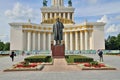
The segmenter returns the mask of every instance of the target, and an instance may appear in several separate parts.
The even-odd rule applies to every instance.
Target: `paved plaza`
[[[11,61],[10,57],[4,57],[0,58],[0,80],[120,80],[120,56],[109,56],[105,55],[104,58],[104,63],[105,63],[114,67],[118,69],[116,70],[96,70],[90,71],[92,70],[84,71],[80,70],[62,71],[64,70],[58,71],[43,71],[45,70],[41,71],[28,71],[12,72],[3,72],[4,69],[9,68],[14,64],[20,62],[21,60],[22,62],[24,58],[28,56],[20,56],[22,55],[14,57],[16,58],[14,62]],[[99,58],[98,55],[94,54],[81,54],[87,56],[92,57],[96,60],[100,59]],[[64,62],[63,64],[65,64]],[[60,63],[59,65],[61,65]]]

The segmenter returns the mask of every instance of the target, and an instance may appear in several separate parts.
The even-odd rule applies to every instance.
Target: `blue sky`
[[[120,4],[120,0],[72,0],[73,4],[73,6],[75,9],[75,21],[76,23],[80,23],[82,22],[86,19],[90,22],[106,22],[105,31],[105,37],[106,39],[109,35],[114,36],[116,36],[119,32],[120,34],[120,7],[119,9]],[[15,22],[27,22],[29,18],[30,18],[33,23],[35,23],[39,24],[41,20],[40,15],[40,9],[42,6],[42,4],[43,0],[0,0],[0,40],[5,41],[5,42],[10,41],[10,27],[8,23]],[[68,5],[67,2],[69,0],[64,0],[65,7],[66,6]],[[48,0],[48,6],[51,6],[51,0]]]

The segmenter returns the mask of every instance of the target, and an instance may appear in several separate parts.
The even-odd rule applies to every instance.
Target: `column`
[[[65,32],[65,50],[68,50],[68,34],[69,33]]]
[[[72,21],[74,21],[74,13],[72,13]]]
[[[59,13],[59,17],[61,18],[61,13]]]
[[[34,36],[36,36],[35,32],[33,32],[33,37],[32,38],[33,44],[32,42],[33,49],[31,50],[35,50],[36,49],[35,45],[36,47],[36,40],[35,42],[36,37]]]
[[[27,42],[26,37],[27,37],[25,33],[27,32],[23,31],[21,32],[23,32],[22,41],[22,50],[26,50],[26,40]]]
[[[89,31],[85,30],[85,50],[88,50],[88,32]]]
[[[42,49],[41,48],[40,45],[41,45],[40,43],[41,39],[40,41],[41,37],[40,39],[41,35],[39,31],[38,34],[38,50]]]
[[[50,13],[50,19],[52,19],[52,13]]]
[[[76,30],[75,35],[75,50],[79,50],[78,47],[78,43],[79,45],[78,40],[78,32]]]
[[[54,0],[52,0],[52,6],[54,6]]]
[[[83,31],[80,31],[80,50],[81,50],[85,49],[83,47],[84,44],[83,43]]]
[[[93,49],[93,41],[92,32],[94,31],[90,30],[89,33],[90,31],[89,35],[90,33],[90,49]]]
[[[54,18],[58,17],[57,16],[57,13],[54,13]]]
[[[64,6],[63,0],[61,0],[61,6]]]
[[[43,23],[43,13],[41,13],[41,19]]]
[[[63,13],[63,17],[65,20],[65,13]]]
[[[42,13],[42,18],[44,22],[45,19],[45,13]]]
[[[49,19],[48,18],[48,13],[45,13],[45,20]]]
[[[30,51],[31,51],[31,32],[28,32],[27,37],[28,35],[27,40],[28,40],[27,45],[27,50]]]
[[[49,39],[48,37],[48,50],[51,50],[51,32],[49,32],[48,35]]]
[[[71,31],[70,34],[70,50],[73,50],[73,35]]]
[[[46,33],[44,31],[43,36],[43,50],[46,50]]]
[[[68,13],[68,19],[70,19],[70,13]]]
[[[60,0],[58,0],[58,6],[60,6]]]
[[[56,0],[56,6],[58,6],[58,0]]]

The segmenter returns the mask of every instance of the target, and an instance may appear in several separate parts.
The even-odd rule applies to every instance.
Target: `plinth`
[[[64,44],[62,45],[51,45],[52,53],[52,57],[57,58],[64,57],[65,55],[65,45]]]

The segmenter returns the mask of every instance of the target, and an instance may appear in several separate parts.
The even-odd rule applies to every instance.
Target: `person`
[[[103,51],[99,49],[98,51],[99,59],[100,57],[100,62],[103,62]]]
[[[56,45],[58,45],[58,43],[61,44],[61,40],[63,40],[63,32],[64,24],[63,26],[62,22],[59,21],[59,17],[58,19],[57,17],[56,22],[53,26],[53,27],[54,40],[56,41]]]
[[[16,56],[16,54],[14,52],[13,50],[10,56],[12,59],[13,62],[14,60],[14,56]]]

